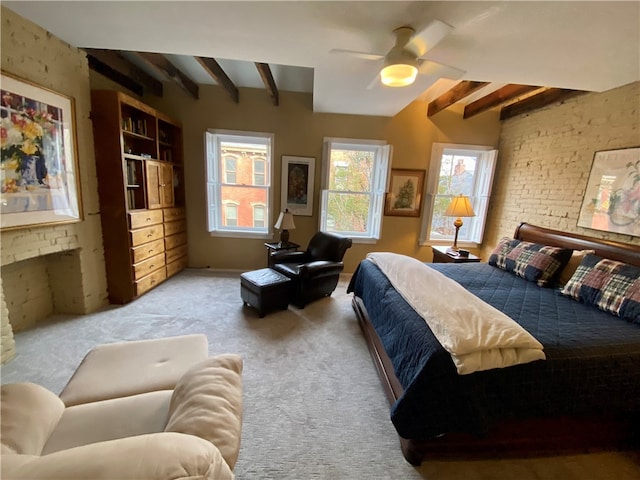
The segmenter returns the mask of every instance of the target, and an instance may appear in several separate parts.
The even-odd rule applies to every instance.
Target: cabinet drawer
[[[165,260],[167,264],[168,264],[182,257],[186,257],[188,249],[187,244],[165,251]]]
[[[177,260],[172,262],[166,266],[166,273],[167,277],[174,275],[182,270],[187,267],[187,257],[185,256]]]
[[[181,220],[168,222],[164,224],[164,230],[165,236],[169,236],[186,231],[186,220]]]
[[[134,280],[138,280],[147,275],[165,266],[165,256],[161,253],[134,265],[133,264],[134,274]]]
[[[165,250],[170,250],[178,246],[183,245],[187,243],[187,237],[186,232],[185,232],[165,237]]]
[[[186,210],[181,207],[173,207],[169,208],[163,208],[164,221],[166,222],[181,219],[186,219]]]
[[[146,276],[135,282],[136,290],[136,297],[142,294],[161,283],[166,279],[166,268],[162,268]]]
[[[135,229],[157,224],[162,223],[163,221],[163,215],[162,211],[158,210],[144,210],[146,211],[134,212],[129,212],[129,218],[130,228]]]
[[[131,240],[132,246],[136,246],[155,240],[160,239],[164,236],[164,232],[163,225],[161,224],[130,231],[131,236]]]
[[[143,260],[151,257],[160,253],[164,252],[164,241],[160,239],[132,248],[132,260],[134,264],[138,263]]]

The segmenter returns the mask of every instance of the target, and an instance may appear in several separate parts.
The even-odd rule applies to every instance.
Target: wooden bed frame
[[[504,422],[496,425],[485,438],[463,433],[452,433],[428,440],[407,439],[400,437],[401,450],[406,460],[413,465],[420,465],[425,458],[456,457],[480,457],[490,455],[513,456],[526,456],[611,449],[628,448],[638,441],[638,433],[631,431],[634,423],[638,429],[639,422],[633,422],[627,417],[623,419],[608,417],[597,418],[550,417]],[[640,247],[613,241],[601,240],[575,234],[570,234],[522,223],[515,230],[514,238],[540,244],[576,249],[592,249],[600,256],[634,265],[640,266]],[[395,373],[391,361],[385,351],[381,341],[369,319],[366,309],[361,299],[354,295],[352,304],[389,403],[393,405],[404,391]]]

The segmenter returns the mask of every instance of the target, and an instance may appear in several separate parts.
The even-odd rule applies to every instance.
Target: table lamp
[[[449,250],[456,253],[458,250],[457,242],[459,230],[463,224],[462,217],[473,217],[475,214],[468,197],[461,194],[453,198],[444,213],[444,216],[457,217],[454,222],[455,232],[454,242],[452,247]]]
[[[275,229],[281,229],[280,238],[280,245],[286,245],[289,241],[289,230],[295,229],[295,226],[293,216],[286,208],[285,211],[281,212],[275,225]]]

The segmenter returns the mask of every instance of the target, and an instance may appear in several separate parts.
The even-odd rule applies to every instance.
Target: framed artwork
[[[4,230],[60,223],[76,222],[81,220],[81,207],[75,123],[75,106],[73,98],[55,92],[1,71],[0,116],[1,130],[0,187],[0,228]]]
[[[311,157],[286,156],[282,155],[282,181],[281,185],[282,197],[282,211],[287,209],[294,215],[311,216],[313,212],[314,179],[315,173],[315,158]]]
[[[425,174],[425,170],[392,169],[390,178],[389,187],[385,200],[385,215],[398,216],[419,217],[422,203],[422,196]]]
[[[578,226],[582,227],[635,236],[640,236],[640,147],[600,151],[595,152],[593,161],[581,207],[578,220]]]

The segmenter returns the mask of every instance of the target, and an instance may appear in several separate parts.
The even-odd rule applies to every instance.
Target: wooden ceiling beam
[[[514,84],[509,84],[467,105],[464,110],[463,118],[466,119],[504,103],[515,98],[541,88],[538,86],[534,86]]]
[[[207,57],[194,57],[211,77],[226,90],[235,103],[239,103],[239,90],[225,72],[215,59]]]
[[[140,52],[134,52],[145,62],[168,78],[174,81],[195,99],[199,99],[199,86],[191,80],[186,74],[176,67],[163,55],[158,53]]]
[[[277,106],[279,105],[279,93],[274,79],[270,68],[268,64],[264,63],[255,62],[255,65],[270,96],[274,105]]]
[[[84,52],[86,52],[90,68],[99,73],[141,96],[146,88],[151,93],[162,98],[163,92],[163,88],[162,83],[128,60],[116,51],[99,49],[88,49]]]
[[[445,109],[450,106],[481,88],[485,87],[489,83],[485,82],[461,81],[449,90],[436,99],[429,103],[427,116],[430,117]]]
[[[528,97],[520,101],[504,107],[500,113],[500,120],[504,120],[534,110],[570,97],[579,94],[585,93],[587,92],[577,90],[554,88],[549,88],[538,93]]]

